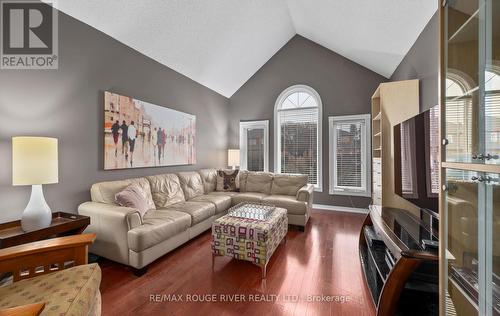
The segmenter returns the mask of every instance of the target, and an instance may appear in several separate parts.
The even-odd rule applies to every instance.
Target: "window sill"
[[[322,187],[316,186],[314,186],[314,192],[322,193],[323,192]]]
[[[345,190],[341,191],[331,190],[329,192],[330,195],[337,195],[352,196],[371,197],[371,192],[367,191],[355,191]]]

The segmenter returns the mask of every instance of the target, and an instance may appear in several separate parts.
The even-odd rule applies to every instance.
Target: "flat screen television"
[[[439,135],[439,105],[434,107],[407,120],[395,126],[394,127],[394,159],[395,193],[422,209],[438,217],[439,173],[439,148],[440,144]]]

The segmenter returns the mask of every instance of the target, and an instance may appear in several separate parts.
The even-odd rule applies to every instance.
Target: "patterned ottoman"
[[[229,256],[241,260],[250,261],[262,268],[262,278],[266,278],[266,269],[272,255],[282,240],[286,241],[286,237],[288,226],[287,210],[282,208],[275,208],[272,214],[265,220],[257,220],[230,216],[226,215],[214,221],[212,225],[212,267],[213,265],[215,256]]]

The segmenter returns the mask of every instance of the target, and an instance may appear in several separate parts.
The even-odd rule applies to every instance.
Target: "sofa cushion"
[[[220,213],[225,211],[231,207],[231,204],[232,200],[230,196],[226,195],[215,195],[212,194],[208,195],[204,195],[196,197],[188,201],[199,202],[208,202],[214,204],[214,205],[216,209],[216,213]]]
[[[125,207],[130,207],[136,209],[143,216],[149,210],[156,208],[152,198],[148,183],[147,193],[144,188],[137,183],[132,183],[123,190],[115,195],[115,200],[118,205]]]
[[[233,170],[227,169],[229,170],[218,170],[217,173],[217,183],[216,190],[219,191],[234,192],[239,191],[239,170]]]
[[[148,176],[147,179],[150,184],[152,195],[153,200],[157,208],[166,207],[173,204],[185,201],[184,191],[182,190],[178,176],[174,174],[161,174],[163,175]]]
[[[179,233],[184,231],[191,226],[191,216],[183,212],[174,211],[169,209],[162,208],[155,210],[151,210],[146,213],[143,219],[143,225],[134,228],[128,231],[127,235],[129,248],[134,251],[139,252],[162,242]]]
[[[0,287],[0,309],[4,309],[29,304],[45,302],[46,305],[41,315],[89,315],[100,296],[99,289],[101,278],[101,271],[97,263],[81,265],[58,271],[19,281],[6,286]]]
[[[181,212],[191,215],[191,227],[197,224],[214,215],[215,215],[215,205],[211,203],[207,202],[199,202],[188,201],[170,205],[167,209],[169,210]]]
[[[261,203],[263,198],[267,196],[266,194],[253,192],[244,192],[246,193],[241,193],[237,194],[232,197],[232,205],[234,205],[238,204],[242,202],[252,202]]]
[[[204,194],[204,188],[203,184],[202,179],[199,173],[194,171],[192,172],[179,172],[178,175],[181,186],[184,193],[185,199],[188,200],[193,198]]]
[[[273,178],[273,182],[271,188],[271,195],[286,195],[295,196],[300,188],[307,184],[308,180],[308,175],[280,174],[275,174]]]
[[[129,179],[114,181],[109,181],[96,183],[91,186],[91,200],[94,202],[117,205],[115,199],[115,195],[133,183],[137,183],[149,196],[148,198],[151,198],[151,191],[149,182],[144,178],[133,178]]]
[[[215,192],[211,192],[207,195],[225,196],[232,197],[237,195],[241,193],[235,192],[231,192],[217,191],[213,191]]]
[[[270,194],[273,178],[273,174],[266,172],[248,172],[246,183],[246,192],[257,192],[266,194]]]
[[[245,170],[240,170],[239,175],[239,184],[240,192],[246,192],[246,184],[249,171]]]
[[[204,189],[204,193],[207,194],[216,190],[217,178],[217,169],[202,169],[198,171],[200,175],[203,182]]]
[[[295,196],[283,195],[270,195],[272,196],[267,196],[263,198],[263,202],[274,205],[274,206],[283,208],[287,209],[288,213],[289,214],[302,215],[306,214],[307,210],[307,202],[298,201]]]

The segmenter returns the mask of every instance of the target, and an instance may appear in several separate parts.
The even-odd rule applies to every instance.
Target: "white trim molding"
[[[313,209],[322,210],[353,213],[364,214],[368,214],[370,209],[366,208],[359,208],[351,207],[337,206],[331,205],[317,204],[313,204],[312,207]]]
[[[361,115],[333,116],[328,118],[329,126],[329,195],[339,195],[360,196],[371,197],[371,118],[370,114],[359,114]],[[339,187],[336,185],[337,181],[337,173],[335,172],[337,169],[337,162],[336,158],[337,148],[335,122],[358,122],[363,120],[362,135],[363,141],[361,142],[362,158],[361,174],[362,174],[362,188],[346,187]]]
[[[317,184],[314,184],[314,192],[322,192],[323,187],[322,170],[322,105],[322,101],[318,92],[311,87],[303,84],[299,84],[288,87],[278,97],[275,103],[274,112],[274,173],[281,173],[281,163],[280,150],[281,144],[280,125],[278,111],[285,100],[292,94],[298,92],[304,92],[314,97],[318,107],[317,150],[317,174],[318,180]]]
[[[246,130],[254,128],[255,129],[264,129],[264,170],[262,171],[269,172],[269,120],[256,120],[254,121],[240,121],[239,131],[240,141],[239,140],[240,148],[240,168],[243,170],[247,170],[248,163],[247,160],[247,145]]]

